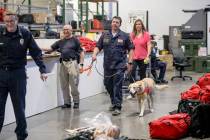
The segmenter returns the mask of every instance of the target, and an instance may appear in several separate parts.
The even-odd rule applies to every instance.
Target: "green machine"
[[[206,72],[210,72],[210,60],[207,60],[206,63]]]
[[[187,39],[183,39],[179,41],[179,46],[184,46],[184,53],[186,57],[191,56],[191,57],[194,56],[198,56],[198,52],[201,47],[205,47],[205,44],[203,40],[199,40]]]
[[[183,48],[184,48],[184,53],[186,57],[188,60],[188,61],[191,65],[192,66],[185,69],[189,71],[195,71],[196,69],[197,73],[199,70],[199,72],[203,71],[201,66],[199,64],[199,69],[198,67],[198,63],[204,62],[202,61],[207,59],[204,57],[198,57],[198,52],[201,47],[205,47],[205,44],[203,40],[187,39],[181,39],[179,42],[179,46]]]
[[[193,59],[195,59],[195,72],[203,73],[206,72],[210,72],[210,56],[197,56]]]
[[[187,70],[191,70],[197,72],[205,72],[210,71],[210,56],[205,56],[208,54],[207,41],[207,16],[207,10],[205,9],[201,9],[197,10],[183,10],[183,12],[192,12],[194,13],[190,19],[184,24],[181,27],[181,38],[179,41],[179,47],[184,48],[184,53],[187,58],[188,58],[189,62],[192,66],[187,69]],[[202,55],[203,56],[198,56],[198,55]]]

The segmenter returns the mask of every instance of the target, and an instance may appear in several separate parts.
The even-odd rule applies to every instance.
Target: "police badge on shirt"
[[[24,43],[24,39],[22,38],[21,37],[20,42],[20,43],[22,47]]]
[[[105,45],[109,45],[110,41],[110,38],[109,37],[105,37],[103,40],[103,44]]]

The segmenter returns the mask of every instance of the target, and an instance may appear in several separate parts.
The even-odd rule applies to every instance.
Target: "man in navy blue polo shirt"
[[[130,71],[132,66],[132,62],[133,46],[128,35],[124,32],[120,30],[121,23],[122,21],[120,17],[116,16],[112,18],[111,26],[111,30],[103,33],[97,43],[97,47],[95,48],[92,56],[92,60],[95,61],[96,60],[96,56],[103,48],[104,54],[104,84],[108,93],[109,93],[111,101],[111,105],[109,108],[110,111],[112,111],[112,115],[118,115],[121,113],[122,103],[122,84],[125,70],[126,70]],[[127,60],[127,53],[129,54],[128,61]]]

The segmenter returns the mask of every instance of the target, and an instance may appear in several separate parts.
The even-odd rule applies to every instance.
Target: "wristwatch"
[[[128,62],[129,66],[130,65],[134,64],[132,62]]]

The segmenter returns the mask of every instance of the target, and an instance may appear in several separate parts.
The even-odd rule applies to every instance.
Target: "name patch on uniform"
[[[20,44],[23,45],[24,43],[24,39],[20,39]]]
[[[118,43],[123,43],[123,40],[122,39],[118,39]]]
[[[103,41],[105,43],[109,43],[109,38],[104,38]]]
[[[0,42],[0,45],[4,45],[4,43]]]

